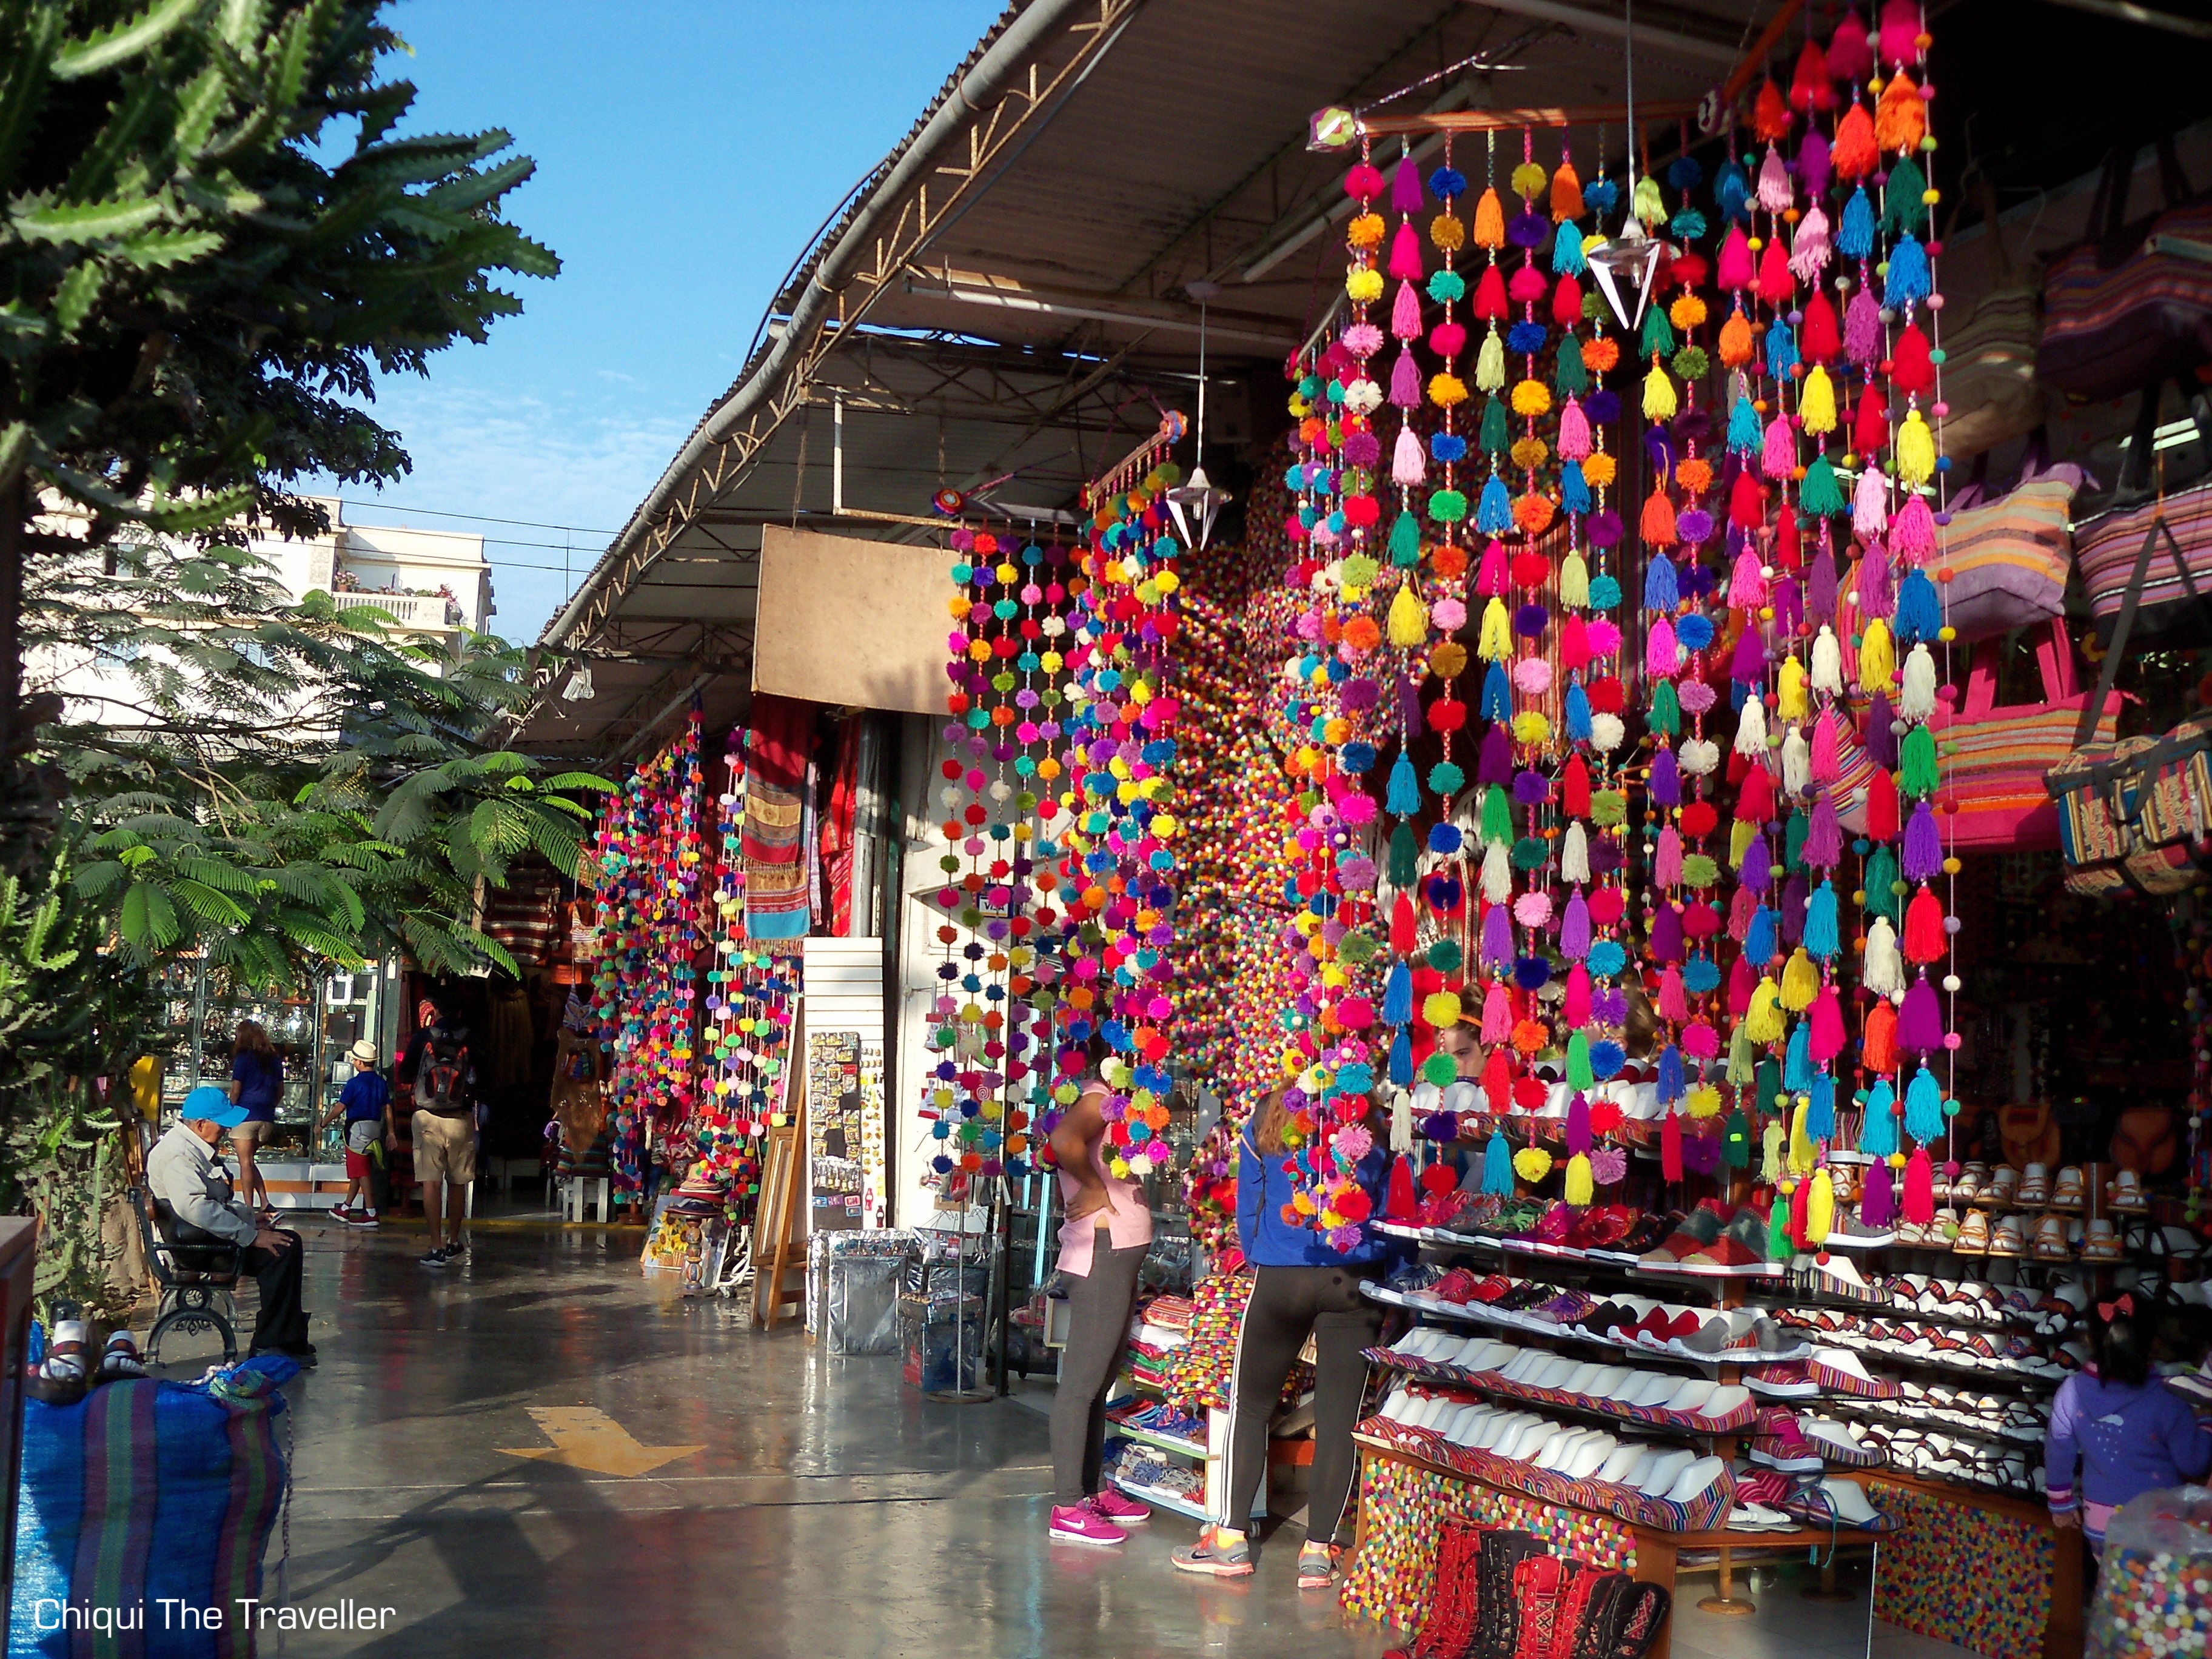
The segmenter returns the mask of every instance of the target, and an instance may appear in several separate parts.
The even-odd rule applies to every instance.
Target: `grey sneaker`
[[[1249,1576],[1254,1571],[1249,1538],[1237,1538],[1232,1543],[1222,1540],[1217,1528],[1209,1526],[1202,1532],[1198,1544],[1173,1552],[1171,1564],[1179,1571],[1223,1577]]]
[[[420,1264],[427,1267],[441,1268],[448,1263],[449,1253],[443,1248],[434,1248],[418,1259]]]

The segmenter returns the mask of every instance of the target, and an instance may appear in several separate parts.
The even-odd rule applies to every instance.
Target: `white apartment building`
[[[482,535],[454,531],[348,525],[337,499],[315,497],[329,515],[330,528],[323,536],[305,539],[255,535],[247,544],[296,604],[313,591],[329,593],[338,608],[376,608],[406,635],[457,640],[462,630],[485,631],[495,611],[491,574]],[[124,726],[136,724],[134,688],[125,659],[88,653],[37,651],[24,664],[27,691],[58,690],[70,703],[70,717]],[[66,520],[58,514],[51,523],[61,529]]]

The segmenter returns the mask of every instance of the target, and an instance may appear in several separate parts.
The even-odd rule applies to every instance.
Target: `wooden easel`
[[[806,1251],[803,1206],[806,1149],[805,1129],[806,1107],[805,1005],[802,998],[793,1019],[784,1076],[787,1122],[768,1131],[762,1189],[754,1226],[753,1255],[755,1270],[753,1323],[770,1330],[795,1305],[803,1306]],[[795,1267],[803,1273],[799,1286],[786,1286],[786,1275]]]

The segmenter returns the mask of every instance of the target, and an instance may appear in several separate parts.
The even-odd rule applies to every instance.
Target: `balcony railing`
[[[336,606],[341,610],[371,608],[385,612],[399,628],[442,631],[454,625],[447,622],[448,601],[439,596],[425,596],[374,592],[342,592],[331,595]]]

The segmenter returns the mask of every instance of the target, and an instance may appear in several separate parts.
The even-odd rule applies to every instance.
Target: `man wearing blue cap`
[[[261,1304],[251,1344],[252,1353],[283,1352],[307,1368],[316,1364],[315,1349],[307,1340],[308,1315],[301,1309],[302,1247],[299,1235],[268,1225],[249,1206],[236,1200],[229,1176],[216,1161],[213,1150],[226,1130],[246,1120],[246,1112],[222,1087],[204,1084],[189,1092],[180,1105],[178,1121],[148,1157],[147,1182],[154,1195],[170,1207],[180,1243],[190,1243],[194,1230],[243,1245],[240,1266],[257,1278]]]

